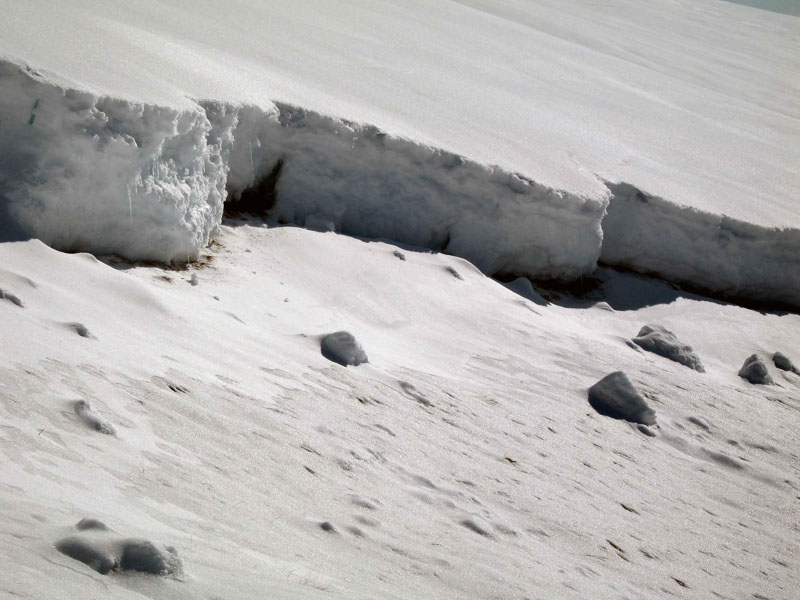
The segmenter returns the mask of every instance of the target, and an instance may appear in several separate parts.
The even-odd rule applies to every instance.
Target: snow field
[[[749,353],[781,350],[796,360],[798,318],[757,313],[734,306],[685,299],[633,311],[534,305],[451,256],[397,248],[391,245],[296,229],[222,225],[219,241],[203,258],[206,267],[183,270],[125,265],[122,273],[84,255],[61,254],[36,241],[0,245],[0,285],[24,303],[0,302],[0,327],[11,334],[0,348],[0,465],[0,532],[12,542],[0,546],[4,568],[0,590],[29,597],[221,598],[661,598],[671,593],[736,598],[753,594],[788,600],[797,585],[796,497],[798,486],[797,374],[771,369],[777,386],[753,386],[735,374]],[[57,550],[56,544],[77,535],[110,566],[121,559],[121,541],[135,539],[173,547],[184,572],[162,577],[116,571],[104,576]],[[598,415],[589,403],[589,387],[619,369],[658,415],[652,438],[628,423]],[[661,323],[694,348],[706,366],[705,374],[627,344],[645,323]],[[320,353],[320,336],[346,328],[362,343],[371,361],[354,368],[333,364]],[[102,435],[73,410],[81,399],[116,429],[116,435]],[[73,524],[89,516],[121,534],[75,531]],[[79,321],[94,333],[88,339],[58,324]]]

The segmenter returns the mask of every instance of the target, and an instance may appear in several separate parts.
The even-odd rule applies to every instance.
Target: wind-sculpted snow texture
[[[131,258],[183,262],[195,258],[220,222],[225,192],[225,167],[220,158],[219,148],[207,145],[208,121],[202,109],[176,109],[112,99],[60,86],[28,68],[0,60],[0,192],[0,206],[26,233],[62,250],[123,254]]]
[[[638,336],[632,341],[643,349],[682,364],[699,372],[705,372],[702,362],[689,345],[683,343],[670,331],[659,325],[646,325],[640,330]]]
[[[800,229],[772,229],[675,205],[664,199],[652,196],[626,183],[607,184],[613,195],[602,225],[604,237],[600,260],[606,264],[620,266],[646,273],[656,274],[668,280],[686,284],[726,298],[747,300],[770,305],[784,305],[797,309],[800,304]]]

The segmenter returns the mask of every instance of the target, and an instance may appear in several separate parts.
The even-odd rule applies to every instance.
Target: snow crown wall
[[[265,108],[206,101],[181,109],[153,106],[102,97],[53,84],[29,69],[0,61],[0,221],[0,238],[9,223],[59,249],[121,254],[129,258],[181,262],[194,259],[220,225],[225,197],[231,203],[270,179],[270,216],[279,221],[371,238],[383,238],[465,257],[489,275],[515,274],[537,279],[574,279],[594,271],[597,261],[654,274],[728,298],[754,301],[767,305],[800,308],[800,231],[769,229],[679,206],[623,183],[608,184],[608,198],[588,198],[544,186],[519,175],[359,124],[280,104],[267,103]]]
[[[218,148],[206,142],[210,125],[202,109],[179,110],[112,99],[53,85],[28,68],[0,61],[0,209],[22,230],[59,249],[121,254],[132,258],[165,261],[186,261],[195,258],[221,220],[226,172]]]
[[[600,223],[606,204],[605,199],[590,199],[545,187],[514,173],[472,162],[458,155],[385,134],[373,127],[336,119],[280,103],[269,114],[252,107],[236,108],[236,123],[228,156],[230,168],[228,187],[234,200],[242,191],[272,171],[279,160],[282,166],[277,184],[277,202],[271,213],[279,220],[364,237],[388,239],[465,257],[489,275],[500,272],[523,273],[533,277],[570,279],[594,271],[602,238]],[[206,104],[211,121],[225,123],[231,112],[215,104]]]
[[[606,264],[657,275],[665,279],[687,285],[726,299],[747,301],[770,307],[800,308],[800,229],[770,229],[676,205],[665,200],[648,194],[627,183],[607,183],[613,195],[603,224],[604,238],[600,260]]]

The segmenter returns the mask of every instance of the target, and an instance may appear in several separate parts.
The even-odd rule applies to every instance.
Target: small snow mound
[[[368,361],[367,355],[360,344],[353,335],[346,331],[339,331],[327,335],[322,339],[321,346],[321,350],[324,357],[331,361],[344,366],[357,366]]]
[[[637,337],[632,341],[645,350],[679,363],[702,373],[705,370],[698,356],[693,352],[692,347],[679,341],[673,333],[660,325],[645,325],[639,332]]]
[[[589,390],[589,401],[592,407],[600,414],[613,418],[645,425],[656,425],[655,412],[647,404],[645,400],[622,371],[618,371],[608,375],[592,386]]]
[[[549,304],[548,301],[535,290],[530,280],[526,277],[519,277],[508,283],[502,283],[506,288],[539,306],[545,306]]]
[[[758,355],[754,354],[746,359],[738,374],[739,376],[753,384],[770,385],[774,383],[769,373],[766,363]]]
[[[800,371],[793,363],[789,358],[780,352],[776,352],[773,356],[773,362],[778,369],[785,371],[792,372],[796,374],[800,374]]]
[[[113,435],[116,433],[113,425],[96,413],[88,402],[84,400],[79,400],[74,403],[73,410],[83,422],[87,426],[94,430],[107,435]]]

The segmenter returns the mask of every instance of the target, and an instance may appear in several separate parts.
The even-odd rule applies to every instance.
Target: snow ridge
[[[201,101],[188,108],[168,108],[103,97],[51,82],[31,69],[0,60],[0,79],[4,90],[0,103],[0,208],[19,228],[59,249],[121,254],[131,259],[182,262],[195,259],[219,226],[226,197],[233,203],[266,178],[278,175],[274,193],[264,207],[276,221],[370,238],[382,238],[465,257],[488,275],[522,275],[535,279],[574,279],[593,272],[598,262],[650,273],[724,297],[800,309],[800,229],[770,229],[676,205],[623,182],[607,183],[608,196],[591,198],[544,186],[525,177],[364,125],[276,102],[260,106]]]

